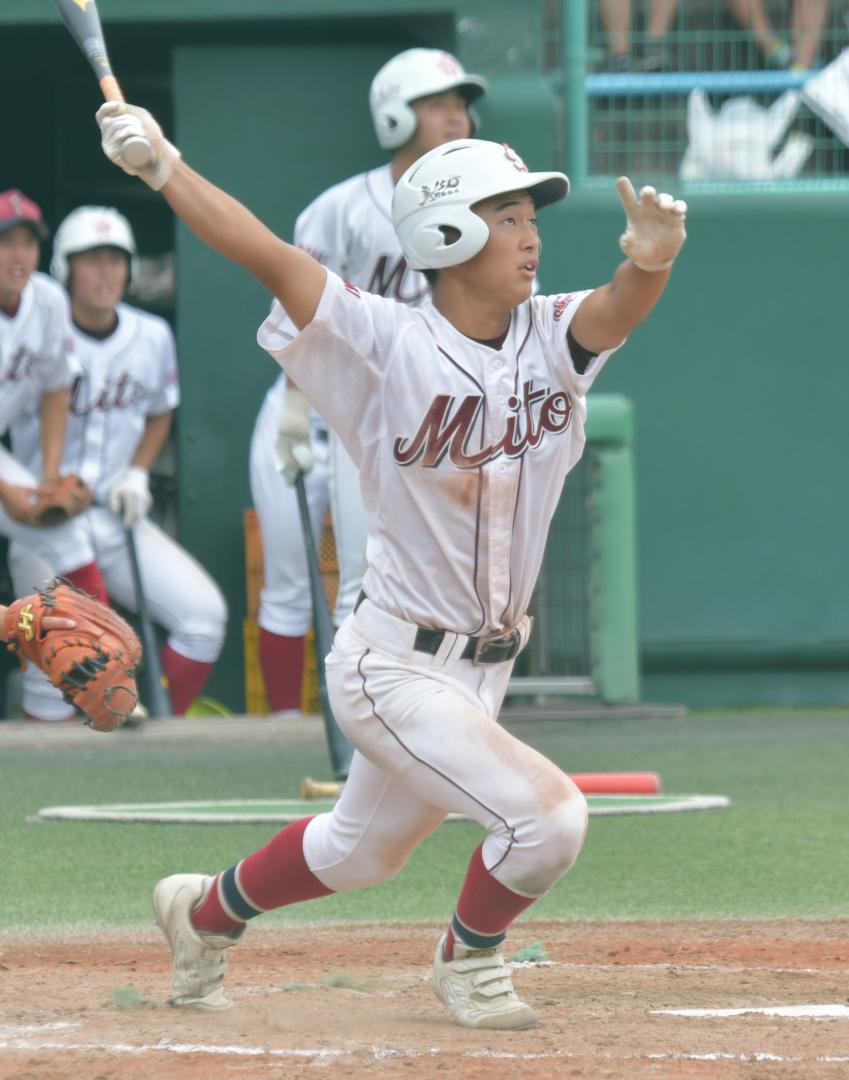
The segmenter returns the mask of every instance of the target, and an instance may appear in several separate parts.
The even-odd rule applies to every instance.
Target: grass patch
[[[732,801],[731,809],[666,815],[592,818],[587,842],[574,869],[522,918],[592,919],[800,916],[849,917],[842,852],[849,829],[849,803],[845,796],[849,712],[836,710],[696,713],[682,720],[577,721],[517,726],[515,732],[569,772],[637,770],[659,771],[666,792],[727,794]],[[156,745],[121,734],[81,740],[79,749],[3,747],[0,722],[0,844],[12,873],[0,875],[1,930],[48,930],[69,925],[152,926],[150,892],[157,879],[174,872],[217,872],[267,842],[275,826],[27,822],[45,805],[162,800],[294,796],[303,775],[327,775],[326,754],[321,743],[282,747],[278,754],[267,744]],[[263,925],[363,921],[448,921],[471,853],[484,833],[475,823],[456,823],[440,828],[414,853],[402,873],[387,883],[266,914]]]
[[[130,986],[118,986],[113,989],[112,994],[112,1005],[119,1009],[136,1009],[144,1007],[148,1004],[148,999],[144,997],[137,988]]]
[[[344,970],[340,969],[329,974],[321,979],[323,985],[330,988],[350,990],[365,993],[373,992],[377,985],[377,980],[370,978],[364,978],[353,975]]]

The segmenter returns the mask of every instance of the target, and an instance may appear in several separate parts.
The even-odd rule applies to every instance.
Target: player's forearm
[[[131,465],[144,469],[149,472],[159,456],[167,441],[170,432],[172,421],[172,411],[159,416],[149,417],[147,420],[145,430],[139,443]]]
[[[42,398],[41,415],[42,481],[53,480],[59,478],[64,443],[67,413],[67,392],[64,387],[44,394]]]
[[[619,266],[610,283],[595,290],[581,305],[572,322],[572,332],[575,338],[585,349],[596,352],[619,345],[628,334],[648,316],[664,291],[670,275],[670,270],[648,272],[640,269],[629,259]]]
[[[281,240],[243,205],[180,161],[161,190],[173,210],[206,245],[245,268],[277,298],[300,330],[312,320],[326,282],[326,270],[306,252]]]

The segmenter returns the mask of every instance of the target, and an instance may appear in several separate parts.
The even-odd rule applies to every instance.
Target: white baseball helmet
[[[369,102],[378,142],[383,149],[395,149],[405,144],[415,133],[417,122],[416,114],[409,104],[419,98],[453,89],[459,90],[470,103],[485,93],[487,86],[486,80],[477,75],[466,73],[458,60],[449,53],[434,49],[414,48],[405,51],[392,58],[378,71],[371,84]],[[477,119],[471,109],[473,132],[477,126]]]
[[[117,248],[128,255],[130,262],[130,278],[134,275],[137,249],[131,226],[125,217],[113,208],[96,206],[83,206],[74,210],[62,221],[55,234],[50,270],[52,275],[63,284],[67,284],[69,275],[69,256],[104,246]]]
[[[416,270],[435,269],[457,265],[472,258],[483,249],[489,237],[488,225],[471,207],[492,196],[513,191],[528,191],[538,209],[565,198],[569,191],[569,178],[561,172],[529,172],[521,158],[506,144],[470,139],[449,142],[425,154],[406,170],[396,185],[392,206],[393,223],[409,267]],[[444,228],[458,231],[460,237],[449,245]]]

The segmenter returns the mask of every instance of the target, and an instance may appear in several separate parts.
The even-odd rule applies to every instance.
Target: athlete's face
[[[0,307],[9,308],[16,307],[21,293],[38,265],[40,254],[40,245],[37,237],[30,226],[22,224],[13,226],[0,233]]]
[[[466,100],[457,90],[449,90],[444,92],[423,97],[411,102],[411,107],[416,114],[417,120],[416,131],[409,148],[416,151],[416,158],[449,141],[468,138],[471,133],[471,121]]]
[[[69,287],[73,304],[94,311],[112,310],[123,297],[128,280],[128,256],[122,251],[112,247],[99,247],[70,256]]]
[[[483,290],[509,310],[530,298],[538,266],[541,245],[537,230],[536,210],[533,200],[527,192],[518,191],[492,197],[475,205],[473,209],[486,223],[489,229],[489,239],[480,253],[457,269],[473,280],[476,290]]]

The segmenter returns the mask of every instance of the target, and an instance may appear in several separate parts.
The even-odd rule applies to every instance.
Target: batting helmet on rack
[[[390,59],[378,72],[372,81],[369,100],[374,125],[379,144],[385,149],[395,149],[405,144],[415,133],[418,119],[410,103],[420,98],[454,89],[463,95],[468,105],[486,92],[487,82],[481,76],[466,73],[459,61],[449,53],[435,49],[416,48],[405,51]],[[473,134],[478,125],[478,119],[470,107]]]
[[[469,139],[449,142],[425,154],[406,170],[396,185],[392,206],[393,223],[409,268],[417,270],[436,269],[457,265],[472,258],[483,249],[489,237],[488,225],[471,207],[492,196],[513,191],[527,191],[540,208],[565,198],[569,191],[569,178],[561,172],[529,172],[521,158],[506,144]],[[449,242],[445,229],[460,235]]]
[[[63,284],[67,284],[69,275],[69,256],[101,247],[112,247],[124,252],[129,258],[131,279],[135,270],[137,249],[131,226],[125,217],[113,208],[96,206],[82,206],[68,214],[56,231],[50,268],[51,274]]]

